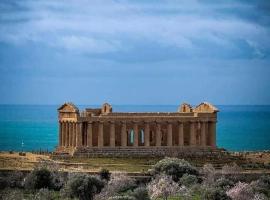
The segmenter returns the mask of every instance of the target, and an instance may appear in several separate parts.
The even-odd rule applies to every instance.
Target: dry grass
[[[49,156],[44,155],[40,155],[34,154],[27,152],[25,156],[21,156],[17,153],[10,154],[9,152],[0,152],[0,169],[13,170],[28,170],[32,169],[42,161],[44,161],[58,164],[61,170],[66,171],[91,172],[99,171],[101,168],[105,168],[111,171],[123,171],[131,173],[134,172],[145,172],[153,166],[159,159],[151,158],[73,158],[61,160],[51,160]],[[270,152],[252,152],[245,155],[245,157],[253,162],[270,163]]]
[[[78,158],[72,158],[64,160],[50,160],[49,156],[33,154],[27,152],[25,156],[21,156],[17,153],[11,154],[7,152],[0,152],[0,169],[13,170],[28,170],[32,169],[42,161],[50,162],[58,164],[61,170],[66,171],[73,171],[94,172],[98,171],[102,168],[105,168],[111,171],[139,172],[145,172],[153,166],[159,159],[137,158]]]

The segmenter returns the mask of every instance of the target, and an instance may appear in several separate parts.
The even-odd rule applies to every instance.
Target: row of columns
[[[215,147],[216,135],[216,122],[190,122],[189,137],[189,146],[195,146],[197,145],[202,146],[211,146]],[[78,147],[82,146],[82,123],[70,122],[60,122],[59,127],[59,142],[60,146],[65,146]],[[92,147],[93,141],[93,124],[89,122],[87,124],[86,138],[87,143],[85,144],[89,147]],[[178,146],[184,146],[184,126],[182,122],[179,122],[177,131],[178,137]],[[104,147],[104,131],[103,124],[101,121],[98,125],[98,147]],[[126,123],[122,123],[121,130],[121,146],[125,147],[128,146],[127,139],[127,127]],[[115,133],[115,123],[110,121],[110,138],[109,142],[111,147],[115,147],[116,140]],[[150,146],[150,127],[149,123],[145,123],[144,130],[144,146]],[[156,123],[156,129],[155,146],[161,146],[162,142],[161,129],[161,123]],[[167,123],[167,142],[166,146],[173,146],[173,132],[171,123]],[[138,124],[134,122],[133,127],[134,138],[133,145],[135,147],[139,146],[139,137]],[[198,133],[195,131],[200,130],[199,134],[200,138],[199,145],[196,137]]]
[[[71,122],[59,122],[59,144],[60,146],[71,147],[80,146],[80,145],[82,142],[82,134],[81,136],[82,130],[82,125],[81,123]]]

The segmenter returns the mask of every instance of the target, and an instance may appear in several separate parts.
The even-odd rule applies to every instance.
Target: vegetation
[[[26,178],[25,183],[25,187],[32,190],[44,188],[52,189],[53,187],[53,177],[51,171],[48,171],[50,170],[46,168],[43,168],[39,169],[34,169]]]
[[[72,200],[155,200],[245,200],[263,200],[270,199],[270,176],[263,176],[253,181],[246,181],[238,178],[237,173],[242,169],[235,164],[226,165],[222,168],[221,173],[216,171],[216,169],[210,164],[205,165],[199,170],[186,161],[181,159],[173,158],[166,158],[157,162],[152,168],[151,173],[152,177],[150,181],[141,182],[124,173],[111,172],[107,169],[101,169],[95,176],[80,172],[78,173],[63,173],[57,165],[48,163],[43,163],[26,175],[20,172],[4,177],[0,176],[0,200],[16,199],[53,200],[59,199]],[[236,173],[229,173],[231,171]]]
[[[75,174],[74,176],[70,177],[62,192],[63,196],[69,197],[72,198],[77,198],[81,200],[91,200],[93,199],[95,194],[100,193],[102,189],[104,186],[104,182],[98,178],[94,176],[91,176],[83,174]]]
[[[163,173],[169,176],[171,176],[174,181],[178,182],[181,177],[185,174],[188,174],[198,176],[199,174],[198,170],[194,167],[188,162],[182,159],[174,158],[166,158],[162,160],[161,160],[154,165],[154,173],[157,174]]]
[[[103,180],[109,181],[110,179],[110,175],[111,175],[108,169],[102,168],[99,172],[99,177]]]

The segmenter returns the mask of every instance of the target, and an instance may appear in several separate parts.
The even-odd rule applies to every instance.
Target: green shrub
[[[231,180],[224,177],[220,177],[222,178],[217,179],[215,183],[215,187],[218,187],[222,189],[226,190],[234,186],[233,180],[232,182]]]
[[[126,196],[117,196],[111,197],[107,200],[135,200],[134,197],[125,195]]]
[[[172,177],[174,181],[178,182],[181,177],[185,174],[188,174],[198,176],[199,173],[197,169],[191,165],[186,161],[182,159],[174,158],[166,158],[159,161],[159,162],[154,165],[154,173],[159,174],[163,173]]]
[[[111,175],[108,169],[104,169],[104,168],[100,170],[98,174],[99,174],[100,178],[103,180],[109,181],[110,179],[110,175]]]
[[[133,196],[135,200],[150,200],[150,198],[147,190],[146,187],[139,187],[137,188],[133,191],[132,196]]]
[[[52,200],[54,199],[54,195],[52,191],[48,190],[47,188],[43,188],[41,189],[34,195],[33,199],[36,200]]]
[[[126,174],[122,173],[113,173],[111,176],[110,181],[108,181],[107,185],[102,189],[101,193],[95,196],[95,199],[100,200],[107,200],[111,197],[118,196],[116,195],[126,194],[126,193],[131,191],[135,188],[136,188],[135,180],[134,179],[127,176]]]
[[[188,187],[189,187],[197,183],[198,183],[198,180],[197,176],[188,174],[184,174],[180,179],[179,182],[180,184],[185,186]]]
[[[23,181],[25,177],[25,176],[22,172],[18,171],[13,171],[15,172],[10,173],[6,178],[8,186],[8,187],[13,188],[23,188]]]
[[[3,200],[21,200],[25,199],[24,196],[23,191],[18,189],[4,189],[6,190],[2,190],[0,193],[0,199]]]
[[[223,189],[219,188],[205,188],[207,189],[203,192],[202,197],[202,199],[207,200],[231,200],[231,198],[227,196],[226,192]]]
[[[270,177],[269,175],[265,176],[267,175],[260,177],[257,181],[254,187],[252,188],[256,191],[254,192],[262,193],[268,197],[270,197]]]
[[[44,168],[40,168],[42,169],[35,169],[30,173],[26,176],[25,184],[25,188],[33,190],[34,189],[49,188],[49,189],[53,187],[53,183],[52,180],[53,178],[51,173],[48,169]]]
[[[92,200],[95,194],[99,193],[102,189],[104,186],[104,182],[98,178],[94,176],[92,176],[81,174],[76,174],[68,180],[67,184],[65,186],[64,190],[62,191],[64,196],[72,198],[78,198],[81,200]]]

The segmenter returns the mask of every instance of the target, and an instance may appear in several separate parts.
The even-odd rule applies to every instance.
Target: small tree
[[[100,179],[96,177],[83,174],[77,174],[75,175],[69,179],[63,191],[64,195],[65,196],[73,198],[78,198],[81,200],[92,200],[95,194],[99,193],[104,186],[104,182],[100,180]]]
[[[52,180],[53,178],[51,172],[46,168],[41,168],[39,169],[37,168],[28,174],[25,180],[25,186],[27,189],[31,189],[31,190],[35,189],[48,188],[52,188],[53,184]]]
[[[149,183],[148,188],[149,193],[151,198],[155,198],[153,199],[160,198],[158,197],[165,199],[163,200],[167,200],[169,196],[176,195],[178,191],[179,193],[180,188],[178,184],[177,183],[173,181],[172,177],[164,175],[162,175],[157,177]]]
[[[124,173],[113,173],[111,176],[110,180],[106,186],[107,187],[104,187],[101,193],[95,196],[95,199],[98,200],[105,200],[109,199],[109,198],[120,194],[127,191],[128,190],[133,189],[136,187],[135,180],[129,177]]]
[[[208,185],[212,185],[215,181],[216,175],[216,171],[212,164],[205,164],[202,169],[201,172],[204,176],[204,184]]]
[[[176,182],[178,182],[181,177],[185,174],[189,174],[197,176],[199,173],[197,169],[191,165],[186,161],[182,159],[174,158],[166,158],[159,161],[159,162],[154,165],[154,173],[158,174],[162,174],[163,173],[169,176],[172,176],[172,179]]]
[[[251,186],[247,183],[238,182],[235,186],[226,192],[229,197],[231,197],[232,200],[253,200],[254,196],[253,190]]]
[[[242,171],[242,168],[240,167],[235,163],[234,163],[230,165],[227,165],[227,164],[222,167],[222,174],[236,174]]]

